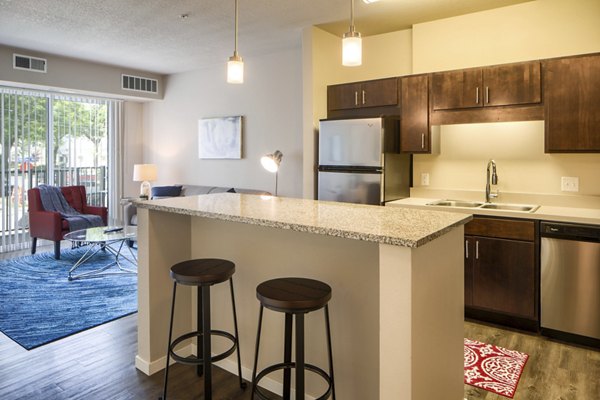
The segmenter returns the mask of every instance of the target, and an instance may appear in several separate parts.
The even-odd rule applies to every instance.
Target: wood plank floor
[[[0,400],[51,400],[76,399],[101,400],[158,399],[162,391],[163,373],[158,373],[150,378],[137,370],[133,361],[136,353],[137,327],[137,315],[132,315],[29,351],[25,350],[0,332]],[[600,400],[600,351],[564,344],[532,334],[471,322],[465,322],[465,337],[528,353],[530,357],[514,397],[515,400]],[[193,367],[182,365],[174,365],[169,384],[169,399],[202,399],[202,380],[195,376]],[[248,390],[241,391],[236,377],[215,367],[214,375],[214,399],[219,400],[250,399]],[[465,384],[463,396],[467,399],[503,400],[507,398]],[[0,259],[7,258],[7,254],[1,254]]]
[[[600,351],[592,349],[562,343],[533,334],[472,322],[465,322],[465,337],[476,340],[527,353],[529,357],[514,397],[515,400],[600,400]],[[504,400],[507,398],[465,384],[464,395],[466,399]]]

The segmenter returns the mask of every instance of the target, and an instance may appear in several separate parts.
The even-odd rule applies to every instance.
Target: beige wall
[[[303,105],[304,109],[303,120],[303,146],[304,150],[303,169],[303,197],[308,198],[314,198],[315,172],[316,135],[319,120],[327,117],[327,85],[339,83],[374,79],[393,76],[411,74],[412,56],[411,31],[407,30],[380,35],[371,36],[363,38],[363,65],[356,67],[342,67],[341,38],[315,27],[304,29],[303,36]]]
[[[143,157],[144,161],[158,164],[158,184],[169,184],[178,183],[258,189],[275,192],[275,176],[263,169],[259,161],[261,156],[278,149],[284,154],[279,175],[279,194],[285,196],[302,197],[302,120],[301,51],[300,47],[255,58],[245,57],[245,82],[241,85],[227,85],[225,63],[201,70],[171,75],[167,78],[167,88],[163,101],[144,103],[144,126]],[[198,158],[198,120],[202,118],[244,115],[242,160],[202,160]]]
[[[0,84],[15,85],[22,87],[56,90],[83,93],[90,95],[108,96],[122,98],[159,99],[163,97],[163,77],[157,74],[114,66],[47,54],[34,51],[19,49],[0,45]],[[127,74],[157,79],[159,92],[155,94],[124,90],[121,89],[121,74]],[[13,53],[47,59],[47,73],[18,70],[13,68]]]
[[[578,176],[580,180],[580,195],[600,195],[600,181],[597,176],[600,169],[600,154],[544,154],[544,121],[534,121],[532,122],[520,122],[442,126],[440,134],[440,153],[436,155],[419,155],[414,166],[415,186],[420,186],[420,173],[430,173],[430,188],[450,190],[455,189],[479,191],[484,192],[486,179],[486,167],[489,159],[494,159],[497,165],[499,197],[498,201],[503,201],[503,193],[528,193],[561,194],[560,181],[562,176]]]
[[[413,26],[413,72],[418,73],[487,65],[594,52],[600,51],[600,0],[537,0],[521,4],[420,24]]]
[[[600,52],[600,2],[596,0],[539,0],[523,4],[416,25],[413,29],[413,58],[414,72],[434,71],[594,52]],[[424,155],[414,155],[414,185],[419,188],[421,172],[431,173],[429,189],[448,189],[485,190],[485,164],[490,157],[499,161],[500,191],[557,194],[573,194],[560,191],[560,180],[562,176],[580,177],[580,195],[600,195],[600,180],[596,177],[600,167],[600,154],[543,154],[543,128],[521,135],[521,131],[516,129],[498,134],[488,134],[485,129],[472,129],[457,127],[441,132],[442,143],[440,156]],[[499,132],[503,129],[490,128],[486,130]],[[444,137],[450,131],[452,137]]]

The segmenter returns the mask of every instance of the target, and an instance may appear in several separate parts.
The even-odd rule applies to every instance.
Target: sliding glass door
[[[40,92],[32,92],[0,87],[0,116],[1,158],[0,171],[1,175],[0,204],[0,251],[19,249],[29,246],[27,203],[27,190],[43,183],[58,186],[85,185],[89,204],[107,206],[109,197],[109,143],[114,124],[108,124],[109,109],[116,103],[109,100],[66,96]]]

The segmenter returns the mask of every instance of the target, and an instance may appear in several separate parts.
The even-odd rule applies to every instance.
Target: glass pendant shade
[[[235,55],[231,57],[227,63],[227,82],[234,84],[240,84],[244,82],[244,64],[242,58],[239,56]]]
[[[360,33],[351,31],[346,33],[345,32],[342,42],[342,66],[360,66],[362,63],[362,41]]]

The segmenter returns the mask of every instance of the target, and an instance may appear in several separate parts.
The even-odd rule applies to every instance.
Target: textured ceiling
[[[10,46],[166,74],[191,70],[224,62],[233,52],[234,0],[0,0],[0,44]],[[239,0],[239,36],[238,49],[241,56],[253,56],[300,45],[302,28],[315,25],[338,36],[348,29],[350,9],[349,0]],[[355,0],[355,27],[364,36],[405,29],[416,23],[525,2],[530,0],[384,0],[368,5],[359,0]]]

